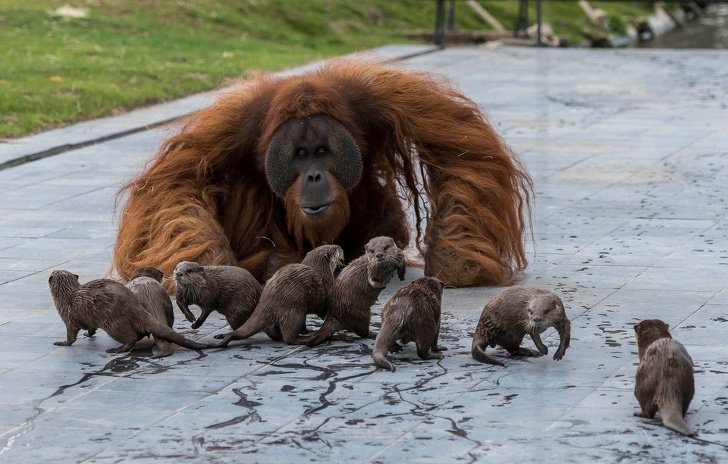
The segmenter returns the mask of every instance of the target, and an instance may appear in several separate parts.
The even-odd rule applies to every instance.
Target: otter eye
[[[548,313],[554,309],[553,307],[550,307],[548,308],[543,312]]]
[[[387,250],[390,248],[390,245],[385,245],[383,249],[386,251]]]

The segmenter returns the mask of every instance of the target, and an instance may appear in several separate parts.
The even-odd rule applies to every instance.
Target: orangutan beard
[[[300,198],[298,193],[300,189],[300,178],[287,191],[284,200],[287,218],[288,233],[293,237],[299,249],[308,248],[314,248],[321,245],[334,243],[349,221],[350,215],[350,207],[347,192],[336,178],[327,173],[332,190],[331,202],[329,207],[319,215],[309,215],[303,212],[300,205]]]

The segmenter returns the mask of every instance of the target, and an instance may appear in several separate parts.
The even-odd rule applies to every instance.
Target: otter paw
[[[559,350],[554,354],[553,359],[557,361],[558,361],[562,359],[565,353],[563,351]]]
[[[514,353],[510,353],[515,356],[528,357],[540,357],[541,353],[535,350],[523,347],[519,347],[519,349]]]
[[[393,344],[388,347],[389,352],[395,353],[403,350],[403,347],[396,343]]]
[[[54,345],[59,346],[71,346],[72,342],[66,341],[57,341],[59,342],[54,342]]]

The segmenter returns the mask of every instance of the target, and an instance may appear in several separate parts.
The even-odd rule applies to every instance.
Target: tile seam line
[[[147,131],[176,121],[198,112],[198,110],[176,116],[144,125],[113,133],[103,136],[79,142],[59,145],[43,150],[23,155],[0,163],[0,171],[43,159],[78,149],[113,140],[138,133]],[[382,63],[391,63],[399,61],[404,61],[409,59],[443,50],[437,47],[432,47],[424,50],[408,53],[391,58],[383,59]]]

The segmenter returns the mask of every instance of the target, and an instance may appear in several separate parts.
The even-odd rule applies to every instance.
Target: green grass
[[[397,33],[402,29],[429,28],[434,24],[434,2],[417,0],[239,0],[235,1],[205,0],[99,0],[75,1],[0,0],[0,137],[14,137],[85,119],[102,116],[220,86],[226,79],[244,76],[254,70],[274,70],[326,57],[366,49],[388,43],[405,41]],[[89,10],[86,18],[63,18],[52,15],[56,8],[69,3]],[[466,27],[474,21],[462,14],[458,26]]]
[[[433,28],[435,14],[435,0],[20,0],[0,0],[0,138],[17,137],[81,120],[103,116],[217,87],[226,81],[259,70],[275,70],[327,57],[366,49],[385,44],[406,42],[402,31]],[[545,20],[551,22],[557,33],[576,37],[586,22],[574,2],[546,2],[544,6]],[[510,30],[515,20],[518,2],[513,0],[481,1]],[[485,25],[463,2],[457,2],[457,29],[486,29]],[[62,18],[52,13],[65,4],[88,9],[88,16],[83,18]],[[634,11],[634,3],[593,2],[611,12],[616,9]]]

